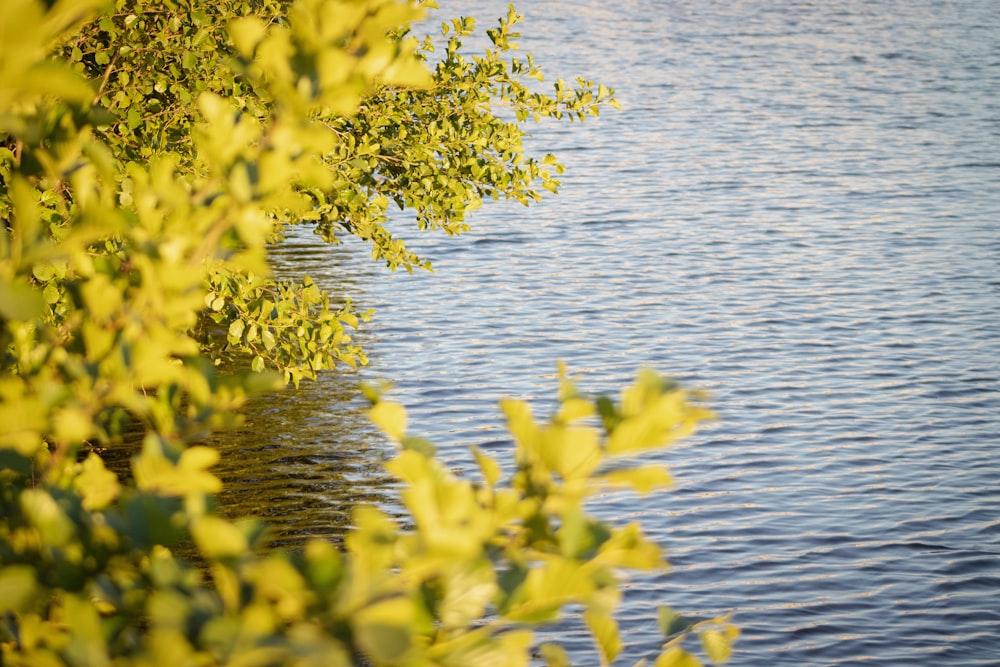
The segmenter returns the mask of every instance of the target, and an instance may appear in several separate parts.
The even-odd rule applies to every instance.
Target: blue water
[[[534,132],[533,148],[557,153],[569,166],[562,194],[527,210],[515,204],[490,205],[475,215],[473,233],[454,239],[408,232],[412,244],[434,261],[435,275],[390,274],[368,264],[364,249],[350,245],[330,251],[293,241],[287,253],[334,289],[349,275],[356,298],[378,314],[363,336],[373,363],[362,375],[396,380],[394,396],[410,408],[411,430],[432,437],[459,468],[471,443],[501,453],[510,447],[495,403],[511,394],[546,410],[554,393],[555,359],[564,359],[587,389],[609,391],[625,385],[640,366],[651,366],[711,392],[720,420],[664,455],[678,483],[672,491],[646,500],[622,494],[604,497],[594,510],[613,519],[640,520],[667,550],[673,566],[667,576],[632,580],[621,612],[628,664],[656,648],[655,607],[663,602],[700,616],[732,610],[743,631],[733,665],[1000,665],[1000,11],[992,0],[774,2],[633,0],[621,3],[547,1],[526,3],[523,46],[554,76],[584,75],[616,88],[623,107],[582,126],[543,125]],[[356,417],[356,403],[330,386],[357,379],[346,375],[304,388],[296,400],[313,405],[309,434],[341,429],[347,411],[355,430],[312,444],[306,463],[283,459],[278,472],[292,479],[297,465],[310,468],[314,484],[290,493],[286,519],[296,513],[295,498],[322,496],[323,485],[378,499],[379,473],[362,456],[346,478],[315,479],[317,461],[342,462],[375,436]],[[505,3],[447,2],[446,12],[474,14],[492,25]],[[562,632],[582,664],[596,663],[582,634],[571,627]]]

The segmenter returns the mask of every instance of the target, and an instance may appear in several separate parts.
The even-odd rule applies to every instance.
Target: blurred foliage
[[[524,120],[595,115],[614,93],[583,80],[542,95],[524,81],[543,77],[530,58],[513,58],[515,10],[488,33],[493,47],[469,60],[459,52],[475,25],[469,18],[448,21],[437,39],[414,39],[409,30],[431,4],[384,0],[114,0],[6,0],[0,4],[0,299],[0,653],[4,665],[526,665],[532,658],[533,626],[557,619],[567,605],[581,606],[603,664],[612,662],[622,646],[613,617],[623,570],[663,567],[660,552],[635,525],[613,527],[586,514],[586,498],[611,486],[647,493],[669,481],[661,467],[622,463],[685,434],[707,414],[678,389],[647,373],[617,401],[583,397],[564,376],[560,411],[542,424],[519,402],[503,404],[517,446],[515,475],[503,480],[497,462],[477,451],[482,481],[458,479],[435,458],[433,445],[407,435],[404,410],[371,392],[373,419],[401,448],[387,469],[400,480],[412,524],[405,527],[376,508],[358,507],[344,552],[317,540],[296,553],[263,553],[261,523],[223,520],[214,509],[216,449],[186,444],[235,422],[248,397],[365,357],[348,334],[367,315],[334,300],[307,277],[282,283],[268,274],[268,249],[293,225],[310,225],[329,243],[348,233],[368,241],[374,258],[408,270],[426,265],[384,227],[390,202],[413,213],[418,228],[462,232],[466,214],[486,197],[532,202],[540,189],[556,190],[559,165],[550,155],[537,160],[523,153]],[[735,631],[724,617],[691,623],[664,612],[667,643],[654,664],[696,664],[679,644],[694,631],[712,660],[727,659]],[[136,429],[144,434],[127,483],[108,471],[99,454]],[[221,374],[217,360],[234,351],[246,354],[246,371]],[[550,665],[567,663],[559,646],[538,649]]]

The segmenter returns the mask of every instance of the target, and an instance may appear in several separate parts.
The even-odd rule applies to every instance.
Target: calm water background
[[[431,436],[459,469],[467,464],[466,444],[502,453],[510,447],[495,403],[508,394],[530,400],[544,413],[555,391],[554,360],[563,358],[588,390],[614,391],[649,365],[711,392],[721,420],[663,456],[678,482],[674,491],[648,499],[612,494],[594,507],[602,516],[641,521],[667,550],[674,567],[666,577],[634,579],[621,615],[629,664],[656,647],[655,607],[664,602],[697,615],[733,611],[744,632],[733,665],[1000,665],[1000,27],[1000,12],[993,0],[768,2],[635,0],[616,2],[525,2],[524,45],[553,77],[584,75],[617,88],[623,109],[581,126],[541,126],[531,145],[556,152],[569,166],[562,194],[528,210],[514,204],[488,206],[474,217],[475,231],[458,239],[414,235],[411,245],[433,259],[436,275],[392,275],[372,265],[358,245],[327,249],[298,238],[284,252],[289,264],[378,312],[374,324],[361,335],[373,362],[361,375],[396,380],[394,396],[410,408],[412,431]],[[342,373],[273,400],[252,415],[248,430],[232,436],[229,502],[277,522],[290,542],[306,534],[338,536],[355,501],[391,501],[391,489],[377,464],[386,447],[362,416],[355,373]],[[492,26],[504,2],[447,2],[446,12],[473,14]],[[585,664],[596,662],[583,635],[571,626],[561,633]]]

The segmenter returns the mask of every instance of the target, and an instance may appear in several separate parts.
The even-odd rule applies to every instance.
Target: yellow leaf
[[[229,34],[240,54],[245,58],[250,58],[258,44],[264,36],[267,28],[263,21],[255,17],[242,17],[230,22],[228,28]]]
[[[614,530],[611,537],[600,546],[597,559],[600,563],[616,567],[623,567],[637,569],[654,569],[664,567],[665,564],[659,547],[645,537],[639,524],[634,522]]]
[[[189,470],[202,470],[213,466],[219,461],[220,457],[219,451],[211,447],[199,446],[192,446],[185,450],[181,455],[179,462],[179,467]]]
[[[702,663],[695,657],[676,646],[671,646],[658,657],[653,667],[702,667]]]
[[[106,275],[98,273],[93,276],[83,284],[81,291],[88,315],[98,321],[104,321],[112,317],[121,306],[123,291],[122,286],[116,286]]]
[[[11,99],[19,99],[25,102],[37,97],[48,95],[70,101],[84,103],[91,101],[94,93],[87,80],[75,72],[63,62],[36,62],[19,72],[10,68],[0,74],[4,80],[0,80],[0,104],[7,105]]]
[[[216,493],[222,489],[221,480],[202,468],[219,455],[203,451],[210,448],[200,447],[192,447],[181,454],[180,465],[176,466],[164,455],[162,446],[155,435],[150,434],[146,437],[141,454],[133,459],[133,472],[138,488],[158,492],[166,495],[183,496],[194,493]]]
[[[442,578],[445,589],[444,598],[441,602],[440,617],[445,626],[452,627],[467,626],[483,615],[488,604],[495,596],[497,591],[496,576],[488,561],[481,560],[468,564],[454,564],[443,573]]]
[[[558,418],[562,421],[569,423],[591,416],[595,413],[595,408],[592,402],[588,400],[580,398],[570,398],[563,402],[558,413]]]
[[[731,657],[732,651],[732,646],[725,632],[717,630],[705,630],[700,633],[700,639],[706,653],[711,660],[716,663],[724,663]]]
[[[287,559],[274,556],[255,564],[252,575],[258,595],[273,601],[276,611],[285,622],[301,619],[306,609],[306,583],[303,577]]]
[[[531,429],[536,428],[530,407],[526,402],[512,399],[506,399],[501,402],[501,408],[508,420],[509,428],[514,435],[519,437],[523,434],[530,434]]]
[[[397,441],[402,440],[405,435],[407,422],[406,408],[396,403],[385,401],[381,401],[369,410],[369,415],[372,421],[387,435],[391,438]]]
[[[631,469],[613,471],[603,475],[597,479],[612,485],[629,487],[641,494],[647,494],[656,488],[670,485],[672,481],[671,476],[663,466],[650,465]]]
[[[586,478],[600,464],[601,456],[597,431],[593,428],[553,426],[543,430],[539,446],[542,460],[549,469],[559,473],[565,481]]]
[[[527,604],[531,606],[557,607],[575,600],[586,599],[594,590],[595,584],[581,566],[572,559],[553,557],[541,567],[532,568],[526,580]]]
[[[214,559],[239,556],[247,551],[249,545],[246,537],[238,527],[217,516],[207,515],[198,520],[192,527],[192,535],[197,545],[203,554],[209,558]]]
[[[588,611],[584,613],[584,617],[599,650],[602,665],[609,665],[620,652],[622,645],[617,623],[610,614]]]
[[[357,329],[359,324],[359,320],[357,316],[352,313],[344,312],[338,313],[338,318],[343,322],[347,324],[353,328]]]
[[[80,443],[87,439],[93,431],[93,422],[89,415],[79,408],[66,407],[58,410],[54,416],[54,436],[59,441],[69,443]]]
[[[476,461],[479,466],[488,487],[493,488],[499,480],[501,474],[501,470],[498,463],[487,455],[478,447],[473,446],[472,450]]]
[[[116,475],[106,469],[101,458],[94,453],[90,453],[81,466],[82,472],[74,481],[74,486],[83,498],[83,506],[89,510],[100,510],[107,506],[118,496],[121,488]]]
[[[568,655],[565,650],[561,645],[552,643],[546,643],[539,646],[539,650],[546,663],[546,667],[571,667],[571,663]]]

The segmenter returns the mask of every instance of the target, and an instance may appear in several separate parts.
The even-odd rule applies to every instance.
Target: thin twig
[[[111,74],[119,56],[120,55],[116,52],[110,61],[102,78],[102,80],[97,92],[91,104],[96,104],[100,98],[109,80]]]

